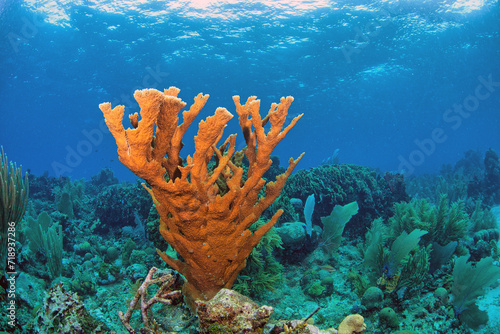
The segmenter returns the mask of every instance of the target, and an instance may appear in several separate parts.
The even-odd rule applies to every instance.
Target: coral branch
[[[129,333],[133,334],[137,333],[134,328],[130,325],[130,321],[132,314],[140,300],[141,313],[144,326],[144,329],[151,329],[152,325],[151,321],[148,316],[148,311],[155,303],[161,303],[169,305],[180,299],[181,295],[181,290],[172,290],[170,289],[176,281],[176,277],[170,272],[160,272],[161,276],[153,277],[158,269],[156,267],[152,267],[149,272],[144,281],[138,289],[125,314],[119,310],[118,316]],[[152,285],[158,285],[160,286],[155,295],[148,300],[148,288]]]
[[[146,188],[152,197],[160,216],[160,232],[164,238],[180,255],[183,260],[176,260],[158,250],[163,260],[187,279],[184,291],[189,301],[211,299],[221,288],[230,288],[239,273],[245,266],[247,257],[266,232],[275,224],[282,211],[277,212],[270,221],[253,233],[248,229],[275,200],[279,195],[285,183],[302,156],[295,160],[290,159],[288,169],[273,182],[267,183],[263,176],[272,164],[271,153],[302,115],[297,117],[284,129],[284,125],[293,97],[282,98],[279,104],[273,104],[266,117],[262,119],[259,113],[260,101],[251,96],[243,106],[238,96],[233,97],[240,123],[247,146],[242,152],[235,152],[236,137],[232,135],[217,149],[225,127],[233,115],[224,108],[217,108],[214,115],[199,123],[199,129],[195,139],[195,153],[184,160],[179,156],[182,145],[182,138],[207,101],[208,95],[199,94],[188,111],[183,111],[183,123],[179,125],[179,112],[187,105],[177,97],[179,90],[173,86],[162,93],[151,88],[135,92],[134,96],[141,107],[140,118],[135,114],[131,118],[133,129],[124,129],[121,122],[124,115],[124,106],[112,108],[108,102],[100,105],[109,128],[117,143],[120,161],[136,174],[147,182]],[[244,178],[245,171],[240,162],[244,152],[249,162],[248,170]],[[263,126],[268,122],[272,125],[267,133]],[[265,197],[261,192],[265,188]]]

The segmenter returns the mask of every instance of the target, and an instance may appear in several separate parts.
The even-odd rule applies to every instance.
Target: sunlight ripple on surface
[[[319,0],[304,1],[300,0],[260,0],[251,2],[236,0],[186,0],[182,1],[118,0],[113,1],[107,0],[79,0],[75,1],[63,0],[47,0],[43,1],[35,0],[25,0],[26,5],[46,17],[48,22],[60,25],[68,25],[70,18],[67,12],[71,6],[83,6],[103,12],[121,14],[133,12],[152,17],[158,17],[163,15],[174,14],[180,16],[205,19],[219,19],[232,20],[244,17],[275,15],[282,17],[298,16],[311,11],[336,5],[335,1]]]

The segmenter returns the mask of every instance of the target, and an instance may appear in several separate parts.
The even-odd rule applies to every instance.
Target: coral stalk
[[[148,311],[154,304],[159,303],[170,305],[180,298],[181,292],[178,290],[173,290],[172,287],[176,281],[176,276],[169,272],[160,272],[155,279],[153,277],[158,269],[156,267],[152,267],[149,272],[144,281],[138,289],[134,297],[130,303],[126,313],[119,311],[119,317],[125,327],[130,334],[135,334],[137,333],[130,324],[130,320],[133,312],[137,307],[140,301],[140,306],[143,323],[143,331],[154,333],[151,329],[154,325],[154,318],[152,321],[148,316]],[[152,285],[158,285],[159,287],[154,296],[150,298],[148,296],[148,288]]]
[[[124,106],[118,106],[112,109],[110,103],[104,103],[99,106],[103,113],[107,124],[117,143],[120,161],[138,176],[144,179],[149,186],[144,185],[152,197],[160,216],[160,232],[165,240],[180,254],[182,261],[157,250],[163,260],[187,279],[184,292],[191,304],[195,299],[210,300],[221,288],[230,288],[239,273],[245,266],[247,257],[263,236],[277,221],[283,210],[278,210],[268,222],[252,233],[249,228],[278,197],[287,179],[303,154],[296,160],[290,159],[288,169],[273,182],[266,182],[263,176],[272,164],[271,154],[276,145],[284,138],[302,115],[296,116],[288,126],[284,127],[292,97],[282,98],[279,104],[274,103],[264,119],[259,115],[260,101],[251,96],[243,106],[238,96],[233,97],[246,144],[242,152],[235,152],[236,135],[230,135],[220,147],[215,147],[222,137],[224,128],[233,115],[224,108],[217,108],[214,115],[200,122],[198,132],[194,139],[195,153],[184,160],[179,155],[182,145],[182,138],[207,101],[208,95],[199,94],[190,108],[182,113],[183,121],[180,125],[178,114],[187,105],[177,97],[179,89],[172,87],[162,92],[152,89],[136,91],[134,95],[141,109],[140,117],[137,113],[129,117],[133,128],[125,130],[122,124]],[[250,163],[246,174],[239,158],[244,153]],[[263,128],[268,122],[271,126],[268,132]],[[265,188],[265,196],[260,192]]]

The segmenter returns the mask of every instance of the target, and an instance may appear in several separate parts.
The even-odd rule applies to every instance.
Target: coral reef
[[[486,152],[484,161],[485,169],[484,188],[484,192],[486,197],[486,201],[490,204],[496,204],[500,203],[500,160],[497,153],[494,150],[490,149]]]
[[[63,284],[57,284],[48,291],[43,307],[38,310],[36,317],[33,322],[33,326],[36,333],[59,333],[63,334],[82,333],[108,333],[109,331],[106,325],[94,319],[88,312],[83,304],[75,293],[67,292]]]
[[[467,151],[462,159],[457,162],[454,166],[448,165],[443,166],[439,175],[428,175],[413,177],[407,181],[407,191],[413,198],[427,199],[433,202],[438,202],[441,194],[446,194],[452,202],[463,200],[468,207],[473,206],[476,201],[481,201],[484,206],[490,207],[500,203],[500,160],[495,150],[490,149],[485,152],[483,159],[483,153],[476,151]]]
[[[388,219],[376,219],[366,235],[364,245],[359,235],[345,234],[339,248],[331,257],[319,246],[315,250],[295,247],[295,243],[304,244],[321,233],[319,226],[314,226],[311,237],[307,236],[303,223],[297,221],[279,226],[265,235],[248,258],[246,268],[241,271],[234,287],[260,305],[273,306],[274,312],[262,333],[333,333],[343,318],[350,313],[362,314],[370,332],[376,334],[394,334],[399,331],[381,322],[381,310],[389,306],[397,314],[401,333],[419,333],[446,332],[450,334],[460,334],[469,332],[468,327],[478,325],[467,321],[467,310],[454,305],[452,289],[455,284],[452,273],[455,255],[470,255],[469,260],[473,268],[478,266],[482,258],[494,257],[492,268],[497,268],[498,254],[496,222],[488,207],[478,201],[455,213],[469,212],[467,234],[442,247],[431,238],[427,238],[433,229],[423,236],[418,246],[412,249],[401,263],[399,279],[392,292],[376,284],[384,268],[384,257],[378,262],[373,280],[362,264],[365,250],[375,257],[390,253],[395,236],[390,233]],[[77,293],[94,319],[102,321],[113,331],[120,333],[126,331],[117,314],[128,306],[135,296],[150,268],[164,265],[150,242],[162,237],[157,231],[160,219],[148,195],[140,184],[124,182],[117,185],[109,172],[101,172],[89,182],[76,181],[29,175],[34,184],[30,189],[29,217],[19,224],[18,261],[20,273],[16,282],[17,328],[25,327],[42,307],[45,293],[51,285],[46,252],[38,250],[34,254],[29,230],[37,231],[48,223],[61,225],[64,232],[61,275],[58,279],[73,296]],[[138,199],[143,212],[151,212],[147,219],[141,219],[148,228],[147,240],[143,245],[128,238],[124,230],[95,218],[96,199],[105,197],[108,208],[126,207],[122,214],[117,210],[108,213],[118,215],[115,219],[124,219],[127,213],[133,213],[134,199]],[[147,314],[152,329],[185,334],[199,331],[195,318],[183,304],[167,305],[156,303]],[[427,200],[427,205],[409,205],[416,214],[410,227],[424,226],[425,217],[438,217],[441,210],[447,216],[454,204],[443,201],[435,204]],[[486,299],[481,297],[465,302],[473,311],[476,304],[489,313],[490,320],[478,333],[494,332],[497,321],[495,300],[490,293]],[[71,219],[57,211],[57,197],[64,191],[74,195],[73,202],[77,218]],[[139,298],[129,323],[137,331],[143,326]],[[471,288],[466,274],[457,276],[456,283],[464,286],[464,292]],[[296,253],[308,257],[306,261],[283,264]],[[5,310],[5,292],[0,288],[0,313],[2,319],[8,319],[1,310]],[[319,306],[322,308],[305,325],[304,318]],[[253,232],[268,221],[262,218],[249,229]],[[155,295],[157,286],[150,285],[148,300]],[[109,196],[117,188],[126,196]],[[321,200],[314,210],[325,210]],[[4,321],[0,327],[13,329]],[[364,248],[369,244],[374,244],[370,252]],[[402,210],[408,219],[411,210]],[[158,248],[165,249],[167,244],[157,244]],[[484,324],[486,317],[475,318]],[[29,227],[29,220],[37,229]],[[37,218],[44,209],[47,213]],[[296,209],[303,212],[303,205]],[[298,320],[278,320],[274,319],[302,319]],[[65,323],[57,325],[64,329]],[[278,235],[284,240],[281,245]]]
[[[199,327],[202,333],[212,334],[227,333],[257,333],[262,332],[270,317],[273,312],[273,308],[268,306],[259,306],[250,299],[232,290],[226,289],[221,289],[209,302],[199,301],[196,302],[199,321]]]
[[[144,218],[148,216],[151,205],[151,200],[144,192],[139,184],[135,184],[133,187],[121,184],[113,184],[104,188],[92,198],[92,204],[95,217],[105,224],[98,227],[97,231],[102,233],[110,229],[122,228],[125,226],[131,226],[136,225],[135,219],[137,214]],[[115,200],[119,197],[119,201]]]
[[[301,199],[305,203],[307,196],[314,193],[316,200],[316,206],[313,215],[313,223],[320,225],[320,217],[325,217],[330,214],[335,205],[344,205],[356,201],[359,206],[359,212],[346,227],[346,232],[355,235],[364,234],[372,220],[380,217],[387,218],[392,214],[392,205],[397,202],[408,200],[403,183],[402,176],[381,176],[369,168],[355,165],[341,164],[343,165],[324,165],[306,170],[300,170],[290,177],[283,190],[282,195],[278,201],[279,205],[285,207],[291,198]],[[286,211],[280,221],[294,221],[293,212]]]
[[[280,218],[293,216],[293,220],[270,229],[247,257],[246,266],[240,273],[232,288],[252,299],[258,305],[268,305],[275,310],[266,324],[255,329],[260,334],[316,334],[337,333],[338,324],[350,313],[362,315],[371,334],[424,333],[496,333],[498,323],[500,287],[497,287],[500,231],[491,205],[496,191],[486,192],[486,178],[495,182],[496,162],[494,153],[489,151],[486,169],[484,155],[469,154],[454,167],[444,167],[439,177],[428,177],[422,188],[411,182],[414,199],[393,205],[395,199],[403,194],[405,183],[401,175],[388,173],[381,176],[367,168],[349,165],[323,166],[292,175],[287,179],[299,187],[290,199],[283,189],[281,198],[268,208],[248,230],[253,233],[266,224],[280,206],[286,211]],[[146,306],[162,297],[161,282],[149,285],[146,295],[139,291],[150,268],[166,266],[154,248],[165,250],[170,257],[186,261],[165,242],[159,231],[161,218],[149,195],[139,182],[118,182],[110,169],[104,169],[88,181],[29,174],[30,194],[26,218],[17,225],[16,321],[14,325],[7,324],[8,282],[0,276],[0,327],[8,332],[77,332],[82,323],[104,330],[103,322],[116,334],[127,331],[117,314],[135,301],[135,307],[126,320],[133,330],[184,334],[200,332],[198,320],[182,302],[179,290],[184,280],[177,281],[166,290],[175,291],[175,302],[164,304],[160,301],[145,309],[146,327],[141,312],[141,298]],[[322,231],[320,216],[329,214],[335,204],[331,199],[364,199],[359,212],[346,227],[340,247],[330,254],[317,242]],[[207,165],[209,179],[226,158],[243,171],[239,187],[244,187],[251,162],[237,151],[228,159],[229,144],[223,149],[219,148]],[[302,178],[314,185],[316,203],[311,236],[306,231],[303,221],[304,201],[312,192],[293,180]],[[60,303],[53,302],[51,309],[66,314],[76,327],[51,313],[45,313],[44,297],[55,282],[64,282],[65,293],[50,291],[50,296],[59,295]],[[207,326],[215,333],[238,333],[238,328],[223,325],[229,319],[222,317]],[[215,198],[228,196],[232,192],[224,177],[218,177],[214,185],[219,191]],[[261,178],[266,180],[287,171],[277,165],[277,159],[272,157],[273,164]],[[418,235],[399,243],[394,242],[405,230],[408,238],[415,228],[427,231],[416,245]],[[58,235],[64,234],[62,241],[50,242],[47,235],[51,225]],[[233,315],[247,314],[237,321],[255,320],[255,313],[238,313],[235,307]],[[374,216],[381,217],[374,220],[368,232],[360,227]],[[165,182],[182,183],[182,175],[171,180],[167,172]],[[157,279],[166,271],[159,269],[147,282]],[[57,254],[52,252],[43,239],[58,249]],[[189,165],[186,160],[181,161],[180,169]],[[83,302],[88,312],[79,311]],[[335,189],[333,180],[342,186]],[[75,321],[77,312],[83,317]],[[258,196],[266,194],[263,187]],[[55,266],[49,267],[52,258]]]

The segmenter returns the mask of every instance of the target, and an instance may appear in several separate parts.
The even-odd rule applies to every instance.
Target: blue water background
[[[9,158],[38,175],[47,172],[52,176],[89,177],[105,167],[111,167],[120,179],[134,179],[133,175],[118,161],[115,141],[104,126],[99,104],[107,101],[126,105],[126,113],[139,111],[132,97],[135,89],[179,87],[181,98],[189,104],[200,91],[211,96],[198,120],[211,115],[217,106],[224,106],[235,115],[232,95],[240,95],[243,102],[250,94],[261,98],[261,114],[282,96],[292,95],[296,99],[290,110],[291,115],[305,115],[275,150],[284,166],[289,158],[307,152],[298,169],[318,166],[338,149],[340,163],[353,163],[391,171],[405,170],[407,174],[437,172],[444,163],[456,163],[469,149],[484,151],[491,147],[500,153],[500,6],[498,1],[379,1],[301,2],[253,2],[227,3],[210,1],[206,8],[187,1],[145,1],[137,5],[132,1],[2,1],[0,5],[0,142]],[[193,138],[198,128],[192,127],[186,135],[183,156],[193,153]],[[228,126],[224,134],[238,133],[237,147],[245,146],[236,118]],[[465,104],[471,111],[460,115],[446,110]],[[482,84],[486,79],[497,83],[488,88]],[[410,161],[410,168],[400,163]]]

